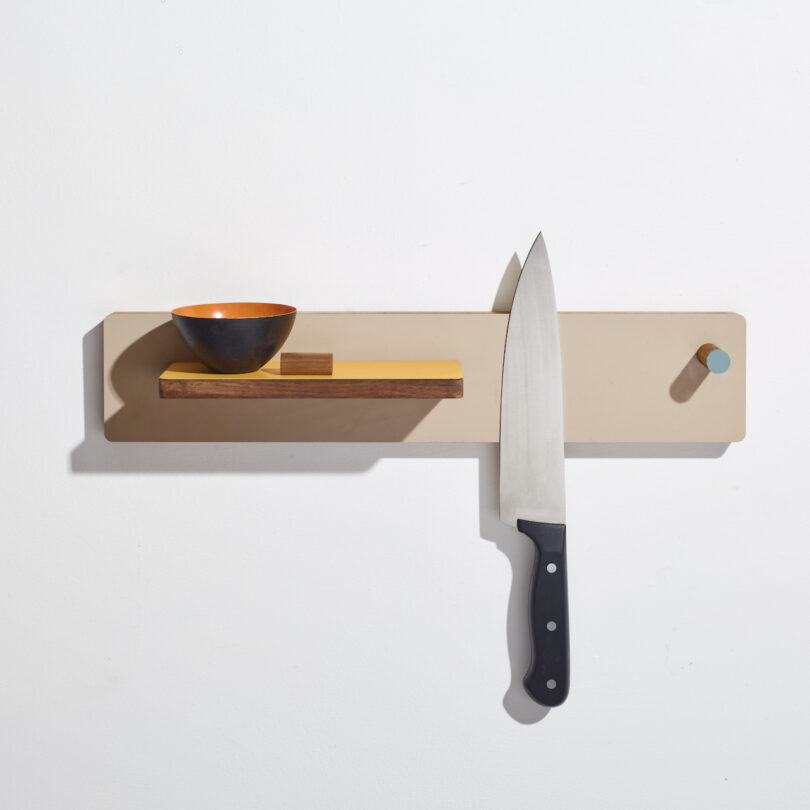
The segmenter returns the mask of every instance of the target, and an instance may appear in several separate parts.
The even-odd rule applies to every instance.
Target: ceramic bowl
[[[292,306],[269,303],[222,303],[185,306],[172,310],[173,320],[184,340],[197,357],[211,370],[220,373],[245,373],[257,370],[267,363],[281,348],[292,330],[297,310]]]

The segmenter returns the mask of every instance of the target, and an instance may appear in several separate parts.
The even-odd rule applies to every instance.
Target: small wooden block
[[[280,356],[280,375],[333,375],[333,353],[310,353],[282,352]]]

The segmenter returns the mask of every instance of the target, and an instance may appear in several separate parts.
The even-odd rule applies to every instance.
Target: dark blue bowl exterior
[[[257,370],[267,363],[281,348],[291,332],[295,320],[296,312],[270,316],[250,318],[202,318],[172,314],[173,320],[186,343],[198,358],[213,371],[220,373],[245,373]]]

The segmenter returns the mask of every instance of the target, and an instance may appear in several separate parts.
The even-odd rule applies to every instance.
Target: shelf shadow
[[[674,442],[672,443],[578,443],[565,445],[565,458],[570,459],[638,459],[673,458],[720,458],[731,444],[727,442],[706,442],[700,443]]]
[[[171,322],[165,322],[134,340],[116,359],[110,371],[109,384],[121,404],[117,412],[105,420],[104,433],[109,440],[121,442],[167,441],[178,442],[342,442],[399,442],[406,438],[438,403],[435,399],[160,399],[157,378],[172,361],[193,358]],[[94,343],[99,338],[92,332],[85,338]]]
[[[85,438],[70,454],[69,465],[73,473],[206,473],[249,472],[277,474],[324,472],[364,472],[384,458],[476,458],[479,464],[479,505],[480,537],[494,543],[509,560],[514,577],[506,612],[507,646],[512,678],[502,703],[511,717],[522,723],[534,723],[545,717],[549,710],[534,703],[523,690],[521,681],[529,662],[528,594],[533,550],[531,543],[514,528],[500,522],[498,515],[498,444],[425,444],[352,442],[341,443],[193,442],[110,442],[104,436],[103,401],[102,325],[98,324],[86,334],[83,341]]]

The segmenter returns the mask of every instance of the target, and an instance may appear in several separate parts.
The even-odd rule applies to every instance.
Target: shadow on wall
[[[534,547],[529,539],[499,519],[499,461],[497,444],[409,444],[389,439],[405,437],[434,405],[436,401],[368,401],[360,404],[368,408],[367,420],[357,420],[358,401],[288,401],[275,403],[240,401],[235,412],[233,402],[197,401],[197,411],[184,410],[182,401],[160,401],[157,396],[157,377],[169,362],[190,356],[171,325],[165,323],[131,344],[111,370],[112,384],[123,405],[105,426],[110,437],[151,434],[155,441],[108,441],[105,435],[103,396],[103,326],[100,322],[83,339],[85,439],[70,453],[69,464],[73,473],[243,473],[288,474],[319,472],[364,472],[384,458],[474,458],[478,460],[480,538],[494,543],[511,563],[512,584],[506,612],[506,632],[511,678],[502,702],[509,716],[526,725],[542,720],[550,710],[533,702],[523,690],[522,679],[530,664],[529,593]],[[566,444],[566,458],[717,458],[726,451],[727,443],[702,444]],[[285,436],[296,424],[308,442],[239,441],[240,436],[264,435],[255,428],[270,417],[279,420]],[[365,435],[351,435],[352,442],[319,442],[312,423],[327,424],[327,435],[335,436],[335,422],[341,426],[344,412],[354,424],[366,422]],[[521,264],[514,255],[507,266],[492,311],[509,311]],[[677,401],[689,398],[705,376],[691,361],[673,385],[672,395]],[[205,420],[217,442],[165,441],[185,434],[185,421],[192,413]],[[279,423],[266,428],[268,439],[279,434]],[[159,428],[148,421],[160,406]]]
[[[160,324],[131,340],[116,358],[109,372],[108,391],[113,390],[120,406],[114,414],[105,414],[104,434],[109,440],[121,442],[401,442],[439,404],[437,399],[302,399],[160,399],[157,378],[172,361],[195,359],[179,335],[173,323],[169,321]]]
[[[511,673],[510,683],[502,704],[511,717],[522,723],[535,723],[547,715],[550,710],[533,702],[522,689],[522,679],[529,665],[530,649],[528,596],[534,549],[530,540],[498,519],[498,447],[494,444],[449,444],[357,443],[167,442],[110,442],[104,437],[102,378],[102,323],[84,336],[84,389],[85,439],[70,453],[70,468],[75,473],[212,473],[245,472],[290,474],[317,472],[364,472],[384,458],[477,458],[479,463],[480,537],[494,543],[508,558],[514,574],[506,614],[506,634]]]

